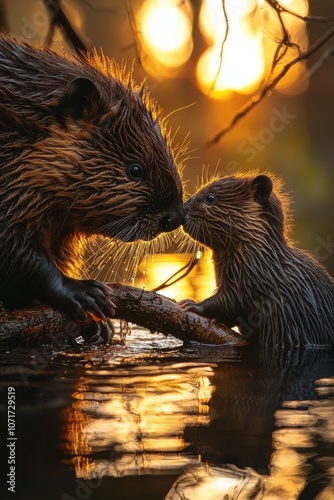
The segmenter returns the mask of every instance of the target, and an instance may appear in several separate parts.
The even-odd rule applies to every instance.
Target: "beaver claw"
[[[62,280],[61,286],[56,288],[54,287],[48,297],[45,297],[51,305],[67,313],[77,319],[82,320],[86,318],[88,313],[96,320],[100,320],[104,323],[107,323],[107,318],[115,314],[115,304],[110,300],[111,288],[103,283],[95,280],[76,280],[65,276]]]
[[[83,326],[81,331],[81,335],[85,341],[85,342],[95,344],[111,344],[112,339],[114,335],[114,327],[112,321],[109,318],[104,324],[102,321],[98,321],[90,320],[88,324]]]
[[[105,323],[108,317],[115,315],[115,304],[110,300],[111,290],[107,285],[95,280],[77,280],[66,278],[65,283],[65,288],[68,301],[72,303],[70,314],[74,315],[77,319],[84,319],[88,313]]]
[[[178,302],[178,303],[182,308],[184,311],[189,312],[194,312],[200,315],[203,315],[203,309],[200,304],[201,303],[197,303],[194,301],[189,299],[185,299]]]

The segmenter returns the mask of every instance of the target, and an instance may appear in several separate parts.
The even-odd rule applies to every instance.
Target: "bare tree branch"
[[[334,23],[334,17],[318,16],[311,15],[309,16],[303,16],[294,11],[293,11],[282,5],[277,1],[275,0],[266,0],[268,4],[276,10],[280,12],[284,12],[289,14],[305,22],[317,22],[329,24]]]
[[[311,68],[309,68],[309,75],[312,76],[317,70],[321,68],[324,63],[329,57],[334,56],[334,47],[330,47],[328,50],[324,51],[316,62],[316,63],[311,66]]]
[[[286,28],[282,16],[282,12],[285,12],[280,5],[276,2],[272,0],[267,0],[268,4],[273,7],[277,14],[278,19],[280,24],[283,35],[278,45],[273,58],[271,73],[273,72],[276,66],[283,58],[286,54],[289,47],[293,47],[297,49],[299,55],[301,52],[299,45],[291,41],[291,37]]]
[[[259,103],[260,103],[267,94],[272,91],[288,72],[290,68],[299,62],[307,59],[325,45],[328,40],[334,35],[334,26],[331,26],[324,35],[317,40],[307,51],[301,53],[284,66],[277,76],[272,78],[270,82],[263,88],[259,94],[251,99],[238,111],[230,122],[208,142],[207,141],[206,146],[209,147],[219,142],[224,135],[228,132],[244,117]]]
[[[211,93],[215,88],[219,75],[222,66],[223,58],[224,47],[228,36],[229,30],[229,22],[226,9],[225,0],[222,0],[222,7],[226,26],[225,33],[221,46],[219,57],[219,62],[217,70],[214,78],[208,91],[208,95],[212,94]]]
[[[68,39],[74,48],[77,53],[80,54],[83,52],[87,52],[88,49],[84,41],[84,37],[78,33],[72,25],[66,14],[61,6],[61,0],[44,0],[45,5],[50,14],[51,20],[51,25],[47,37],[47,43],[51,44],[54,31],[54,27],[57,26],[63,29]]]

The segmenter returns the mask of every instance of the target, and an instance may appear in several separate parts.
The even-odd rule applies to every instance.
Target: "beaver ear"
[[[75,120],[77,120],[81,118],[85,110],[89,110],[93,108],[99,97],[99,93],[94,83],[89,79],[85,77],[80,77],[72,81],[69,86],[58,107],[59,114],[63,118],[65,115],[71,117]]]
[[[258,175],[253,179],[252,184],[251,186],[254,191],[254,200],[260,204],[262,204],[262,205],[266,203],[272,191],[273,186],[272,181],[268,176],[264,175]]]

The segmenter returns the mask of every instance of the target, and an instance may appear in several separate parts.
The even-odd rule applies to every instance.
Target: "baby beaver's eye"
[[[144,168],[140,165],[135,163],[127,166],[127,173],[130,179],[135,181],[139,181],[143,179],[144,175]]]
[[[204,201],[207,205],[213,205],[216,201],[216,195],[212,193],[209,193],[205,196]]]

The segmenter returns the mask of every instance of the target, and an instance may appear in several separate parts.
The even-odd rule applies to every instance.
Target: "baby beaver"
[[[218,179],[206,185],[187,201],[184,206],[185,215],[184,230],[194,239],[212,249],[217,289],[214,295],[198,303],[188,300],[180,301],[183,308],[220,321],[231,327],[237,325],[243,335],[263,346],[332,346],[334,342],[334,280],[321,265],[306,253],[292,246],[287,237],[288,226],[286,197],[281,193],[279,181],[266,175],[237,175]]]
[[[60,55],[48,49],[35,47],[4,36],[0,40],[0,299],[9,309],[26,306],[36,299],[70,314],[76,318],[84,318],[88,311],[103,321],[115,312],[109,288],[98,281],[76,279],[83,251],[83,239],[97,234],[126,242],[153,239],[162,232],[174,230],[183,222],[182,184],[166,136],[157,119],[158,110],[141,89],[136,90],[127,72],[104,56],[80,57]]]

